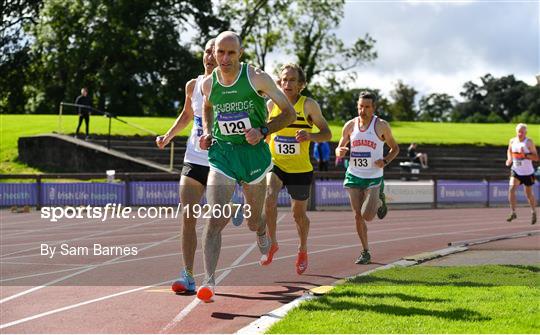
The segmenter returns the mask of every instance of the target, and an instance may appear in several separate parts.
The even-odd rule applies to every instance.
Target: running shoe
[[[296,263],[296,270],[298,275],[300,275],[304,273],[308,266],[308,261],[307,252],[305,251],[301,251],[299,252],[298,253]]]
[[[380,207],[378,208],[377,212],[377,216],[381,221],[387,215],[388,209],[387,205],[386,204],[386,197],[384,193],[384,192],[381,191],[379,195],[379,197],[382,203]]]
[[[364,250],[355,262],[357,264],[369,264],[371,260],[371,256],[369,252],[370,251]]]
[[[273,242],[268,253],[268,255],[264,254],[261,256],[260,265],[264,266],[268,265],[272,262],[274,254],[279,250],[278,244]]]
[[[244,208],[244,198],[242,194],[238,195],[240,196],[233,195],[233,203],[231,207],[232,208],[233,212],[232,222],[234,226],[239,226],[243,223],[244,217],[243,206]]]
[[[537,220],[536,212],[532,213],[531,221],[531,225],[532,225],[536,224]]]
[[[196,289],[195,281],[192,275],[191,275],[184,269],[180,275],[180,279],[176,281],[172,284],[171,288],[174,292],[178,294],[183,293],[193,293],[197,290]]]
[[[241,203],[239,209],[238,206],[232,206],[233,211],[234,211],[232,219],[232,222],[234,226],[240,226],[243,222],[244,219],[243,206]]]
[[[262,255],[268,255],[269,250],[271,246],[271,239],[266,235],[266,231],[261,235],[257,234],[257,244]]]
[[[517,218],[517,216],[515,212],[512,212],[508,217],[506,220],[507,222],[511,222],[513,220]]]
[[[197,298],[206,303],[213,302],[213,298],[215,290],[213,285],[203,285],[198,289],[197,294]]]

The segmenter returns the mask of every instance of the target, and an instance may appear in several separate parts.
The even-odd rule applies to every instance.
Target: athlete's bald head
[[[240,68],[240,58],[243,52],[241,45],[241,40],[239,35],[231,31],[226,31],[219,34],[216,38],[214,50],[216,61],[222,73],[235,75]]]
[[[216,45],[221,42],[227,40],[235,40],[239,49],[243,48],[242,47],[242,42],[240,36],[236,33],[232,31],[225,31],[221,33],[216,37]]]

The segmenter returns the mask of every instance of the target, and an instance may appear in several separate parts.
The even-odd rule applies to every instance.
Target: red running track
[[[121,220],[102,222],[85,219],[63,220],[54,224],[39,218],[39,213],[17,214],[1,211],[1,253],[0,332],[5,333],[231,333],[243,327],[262,315],[296,298],[311,287],[322,285],[395,261],[405,256],[447,247],[448,242],[474,239],[535,230],[535,226],[529,225],[528,209],[519,209],[519,219],[510,224],[505,221],[508,209],[482,208],[478,209],[392,210],[384,221],[376,220],[368,225],[373,264],[357,266],[354,261],[361,250],[351,212],[310,212],[311,226],[309,241],[309,268],[302,276],[297,275],[294,266],[297,247],[297,233],[290,212],[279,212],[278,236],[281,247],[273,263],[267,267],[258,266],[259,252],[255,245],[255,236],[244,223],[241,227],[228,226],[224,231],[217,276],[222,282],[217,286],[215,303],[200,303],[193,295],[175,295],[168,287],[177,275],[180,265],[179,223],[175,220]],[[89,246],[93,244],[137,246],[137,256],[56,256],[52,258],[40,255],[40,243],[59,246],[62,242],[74,246]],[[195,264],[196,279],[199,284],[203,276],[201,245],[199,240]],[[198,223],[199,238],[202,224]]]

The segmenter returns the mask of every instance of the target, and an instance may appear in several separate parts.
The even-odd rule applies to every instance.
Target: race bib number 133
[[[373,162],[371,154],[371,152],[351,152],[350,163],[351,166],[355,168],[364,169],[372,168],[373,166]]]

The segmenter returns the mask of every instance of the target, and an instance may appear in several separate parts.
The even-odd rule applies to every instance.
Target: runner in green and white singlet
[[[266,126],[266,117],[267,113],[265,99],[259,95],[251,85],[248,75],[249,66],[241,62],[239,75],[231,86],[220,84],[216,70],[213,74],[211,91],[209,100],[213,107],[214,121],[212,134],[216,143],[209,150],[209,160],[211,168],[237,181],[252,184],[260,181],[272,167],[271,155],[267,144],[263,140],[252,146],[246,141],[245,131],[251,129],[258,129]]]
[[[257,243],[262,254],[267,254],[271,243],[266,234],[266,227],[262,217],[262,213],[266,188],[265,175],[272,167],[270,150],[264,140],[268,134],[278,131],[295,121],[296,115],[293,107],[284,94],[279,90],[271,77],[263,71],[239,62],[242,52],[240,36],[232,32],[223,32],[216,38],[215,55],[218,66],[214,71],[212,76],[205,79],[202,84],[204,99],[203,126],[204,132],[200,139],[200,148],[209,150],[209,159],[210,169],[207,186],[207,200],[212,209],[222,207],[231,200],[237,182],[241,183],[242,189],[249,212],[245,215],[249,229],[257,233]],[[203,235],[203,251],[206,276],[203,284],[197,292],[197,297],[206,302],[213,301],[215,282],[214,278],[221,247],[221,232],[228,221],[227,217],[215,216],[212,210],[212,216],[207,223]],[[265,101],[263,94],[272,100],[282,111],[281,115],[265,124],[267,118]]]

